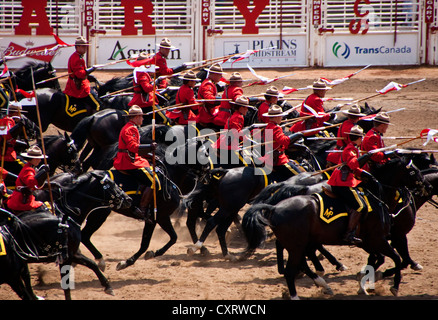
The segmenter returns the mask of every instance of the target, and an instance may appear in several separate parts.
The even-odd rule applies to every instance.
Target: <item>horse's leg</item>
[[[25,291],[26,291],[29,296],[30,294],[31,299],[38,300],[43,300],[45,299],[41,297],[36,295],[33,290],[31,283],[31,279],[29,269],[27,264],[23,269],[21,273],[21,278],[23,282],[25,287]]]
[[[191,255],[195,253],[198,250],[202,248],[204,243],[206,239],[210,233],[218,224],[220,220],[219,218],[223,211],[224,210],[220,209],[219,210],[214,216],[209,218],[199,239],[194,245],[189,247],[187,251],[188,254]]]
[[[156,252],[146,252],[145,259],[147,259],[160,256],[164,254],[170,247],[176,243],[177,239],[177,235],[173,227],[172,223],[170,219],[170,215],[162,219],[158,219],[158,223],[163,230],[170,236],[170,240],[160,249],[155,251]]]
[[[218,224],[216,231],[219,241],[221,248],[222,253],[226,260],[235,261],[238,259],[235,256],[229,253],[228,248],[226,242],[226,234],[229,228],[235,219],[237,212],[229,215],[225,215],[225,216]]]
[[[284,248],[278,240],[275,240],[276,247],[277,261],[277,269],[279,274],[283,274],[283,276],[285,272],[284,257]]]
[[[322,245],[319,245],[317,248],[320,253],[326,257],[331,264],[335,266],[337,271],[344,271],[348,269],[348,268],[339,261]]]
[[[149,246],[155,226],[156,226],[156,221],[152,224],[148,223],[145,222],[144,228],[143,230],[141,243],[139,251],[129,258],[127,260],[119,262],[116,268],[117,272],[118,271],[122,270],[134,264],[143,253],[145,253]]]
[[[114,295],[114,292],[108,280],[101,271],[96,263],[92,260],[82,254],[78,252],[77,252],[73,254],[71,261],[72,263],[76,263],[84,266],[90,269],[95,273],[99,280],[101,284],[104,288],[104,292],[110,295]]]
[[[402,259],[402,263],[401,268],[403,269],[410,265],[411,269],[418,271],[422,270],[423,268],[420,264],[416,262],[410,257],[408,245],[408,240],[406,234],[402,234],[404,235],[392,235],[392,239],[391,244],[397,251],[401,257]]]
[[[306,253],[307,258],[309,258],[312,262],[316,270],[316,274],[320,276],[324,275],[325,271],[321,263],[316,255],[316,248],[309,248]]]
[[[7,282],[14,292],[23,300],[33,300],[35,299],[33,294],[32,294],[27,290],[25,285],[20,277],[20,276],[17,275],[14,279]]]
[[[333,291],[323,278],[319,275],[313,272],[308,265],[305,258],[302,261],[302,269],[309,278],[311,278],[318,287],[323,287],[323,293],[326,294],[333,295]],[[315,253],[315,249],[309,249],[308,251],[313,251],[313,253]],[[316,259],[316,254],[315,257]]]
[[[91,241],[91,237],[103,224],[106,220],[109,215],[110,215],[111,211],[106,209],[107,210],[98,210],[91,213],[87,218],[86,223],[84,227],[81,231],[81,241],[84,245],[92,254],[97,262],[98,265],[101,270],[105,272],[105,262],[103,256],[97,248],[93,245]]]
[[[301,264],[303,259],[305,258],[304,253],[305,252],[304,248],[300,248],[296,247],[298,248],[293,248],[293,252],[288,250],[288,258],[285,269],[284,274],[285,279],[288,287],[291,300],[299,300],[296,289],[295,280],[296,277],[300,271]]]
[[[371,247],[379,250],[379,253],[393,260],[395,265],[394,270],[391,270],[391,274],[394,274],[394,283],[390,290],[393,295],[396,296],[398,295],[399,286],[401,281],[401,259],[397,252],[394,249],[388,242],[384,237],[377,242]],[[385,273],[382,275],[385,277]]]

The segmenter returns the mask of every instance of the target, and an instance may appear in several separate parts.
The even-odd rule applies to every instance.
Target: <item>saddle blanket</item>
[[[319,201],[320,205],[320,213],[319,215],[320,219],[327,223],[327,224],[341,217],[348,216],[348,214],[345,206],[342,202],[337,199],[330,197],[323,192],[314,194]]]
[[[6,249],[5,247],[2,233],[0,231],[0,256],[2,256],[6,255]]]
[[[314,194],[318,200],[320,204],[320,212],[319,216],[321,220],[322,220],[328,224],[337,219],[346,216],[348,216],[347,209],[343,202],[338,199],[328,195],[324,192],[316,193]],[[356,193],[357,197],[361,197],[363,201],[362,201],[366,207],[362,212],[371,212],[372,210],[371,206],[367,197],[363,192],[363,188],[359,188],[361,195]]]
[[[137,195],[139,191],[139,186],[136,180],[131,177],[127,174],[125,174],[117,170],[108,170],[107,172],[109,176],[112,180],[116,182],[116,184],[120,185],[124,192],[129,195]],[[153,182],[153,173],[151,169],[145,168],[147,174],[150,181]],[[157,174],[155,179],[158,192],[161,189],[161,183],[158,174]]]

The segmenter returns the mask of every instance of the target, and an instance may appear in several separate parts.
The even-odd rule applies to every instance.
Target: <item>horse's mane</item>
[[[34,70],[48,66],[46,65],[48,64],[44,62],[28,61],[24,66],[19,69],[18,69],[15,71],[14,72],[16,76],[20,77],[24,76],[27,72],[29,72],[32,67]]]

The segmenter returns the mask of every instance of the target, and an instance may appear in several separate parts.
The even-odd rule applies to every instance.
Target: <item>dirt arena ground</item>
[[[211,254],[206,257],[200,255],[188,256],[186,251],[191,242],[183,219],[177,228],[178,241],[164,256],[150,260],[139,259],[136,264],[122,271],[116,271],[116,263],[129,257],[138,250],[144,223],[113,213],[92,239],[94,243],[103,253],[107,263],[105,273],[114,288],[115,296],[106,295],[94,274],[82,266],[75,267],[75,288],[72,292],[73,299],[79,300],[281,300],[288,297],[287,288],[284,278],[277,273],[274,246],[272,239],[249,260],[242,262],[229,262],[222,259],[215,231],[211,234],[205,243]],[[335,292],[333,296],[324,295],[307,277],[298,280],[297,288],[300,298],[306,300],[329,300],[433,300],[438,298],[438,217],[436,209],[427,204],[418,211],[416,225],[408,236],[411,256],[425,268],[421,271],[404,270],[398,298],[393,297],[389,290],[393,279],[382,280],[376,284],[375,293],[369,296],[357,295],[359,285],[355,276],[366,263],[367,254],[358,248],[329,246],[329,250],[349,269],[340,273],[325,260],[321,261],[326,269],[325,279]],[[330,91],[328,97],[359,99],[371,95],[393,81],[403,84],[425,78],[424,82],[368,100],[372,107],[382,107],[384,111],[407,108],[403,111],[391,113],[391,121],[394,125],[390,126],[386,136],[417,136],[423,128],[438,128],[438,67],[421,67],[385,68],[371,67]],[[291,77],[272,83],[281,89],[284,85],[299,88],[309,85],[320,76],[333,80],[346,76],[361,68],[298,68],[278,71],[267,69],[256,70],[263,76],[272,77],[295,73]],[[30,266],[35,292],[48,300],[61,300],[65,297],[60,286],[60,278],[57,267],[53,264],[35,265]],[[246,245],[245,240],[233,225],[229,248],[234,253],[242,252]],[[151,251],[160,248],[169,238],[158,226],[150,246]],[[17,300],[18,298],[7,285],[0,285],[0,300]],[[127,75],[127,72],[93,72],[97,79],[104,82],[116,75]],[[438,150],[438,145],[432,142],[424,148],[422,140],[416,140],[405,146]],[[249,95],[264,92],[268,86],[251,86],[243,91]],[[36,284],[37,269],[44,269],[44,284]],[[228,77],[232,71],[240,71],[245,79],[254,78],[248,70],[228,70]],[[301,91],[290,96],[304,98],[310,91]],[[328,108],[335,106],[337,102],[326,102]],[[393,266],[388,259],[383,268]],[[83,246],[82,252],[92,257]]]

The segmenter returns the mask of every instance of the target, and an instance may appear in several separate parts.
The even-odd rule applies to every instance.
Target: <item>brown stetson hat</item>
[[[275,104],[268,109],[268,112],[263,114],[264,117],[277,117],[282,116],[280,117],[287,115],[287,112],[283,112],[281,107]]]
[[[75,39],[75,46],[81,45],[82,46],[86,46],[90,45],[89,43],[84,37],[80,36]]]
[[[220,64],[216,63],[217,64],[213,64],[209,69],[204,69],[210,73],[215,73],[224,74],[222,67]]]
[[[128,112],[128,114],[122,115],[128,117],[132,117],[140,115],[146,115],[143,112],[142,107],[141,109],[138,105],[135,105],[131,106]]]
[[[316,81],[315,81],[312,86],[309,86],[307,87],[315,90],[329,90],[333,88],[329,87],[328,87],[326,82],[321,79],[320,79]]]
[[[390,121],[389,115],[385,112],[379,112],[373,119],[373,121],[386,124],[391,124]]]
[[[360,117],[364,116],[366,115],[360,112],[360,108],[357,104],[353,104],[355,105],[350,106],[349,110],[345,111],[343,111],[344,114],[353,116]]]
[[[179,77],[179,78],[183,80],[199,81],[202,79],[197,78],[195,73],[191,70],[187,72],[183,75]]]
[[[277,87],[273,86],[272,86],[270,87],[266,90],[266,91],[265,95],[277,97],[279,96],[279,92]]]
[[[362,136],[364,136],[363,130],[360,126],[356,125],[354,126],[350,129],[349,135]]]
[[[229,78],[230,83],[232,81],[243,81],[243,79],[240,73],[238,72],[233,72],[231,75],[230,80]]]
[[[22,156],[26,158],[30,158],[34,159],[35,158],[40,159],[47,158],[47,156],[43,155],[42,151],[41,150],[38,146],[34,145],[27,150],[27,152],[21,153],[21,157]]]

